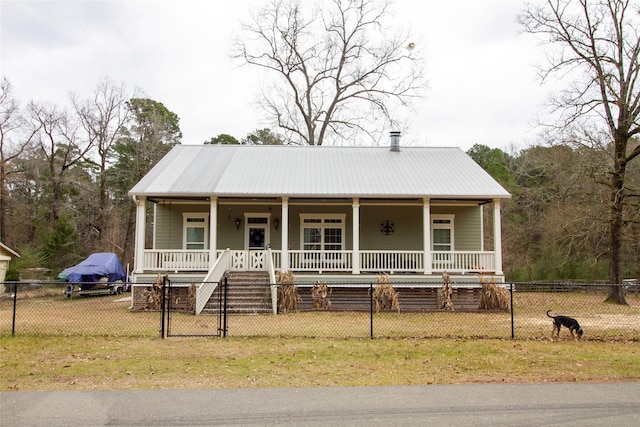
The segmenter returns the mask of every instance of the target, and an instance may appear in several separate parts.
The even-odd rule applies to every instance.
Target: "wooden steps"
[[[271,289],[269,285],[269,275],[265,272],[226,272],[228,286],[227,293],[227,313],[232,314],[267,314],[273,312],[271,301]],[[214,292],[203,309],[202,314],[217,314],[219,311],[220,303],[219,298],[221,297],[218,292]]]

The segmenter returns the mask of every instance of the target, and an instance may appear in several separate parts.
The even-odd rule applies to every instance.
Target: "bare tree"
[[[87,141],[81,140],[78,134],[79,125],[66,112],[53,105],[31,102],[28,107],[28,113],[36,147],[46,160],[51,188],[51,220],[56,223],[60,218],[64,201],[64,188],[66,176],[71,168],[83,160],[93,146]]]
[[[114,156],[114,147],[119,138],[121,138],[131,112],[126,105],[128,99],[123,84],[117,85],[107,78],[98,83],[94,90],[92,98],[81,101],[76,97],[72,96],[72,101],[75,111],[84,130],[90,145],[97,150],[97,159],[87,155],[85,160],[97,168],[97,180],[99,184],[99,207],[93,226],[99,235],[99,240],[104,238],[103,234],[107,226],[106,222],[111,216],[108,211],[112,206],[108,199],[107,171],[110,166],[109,162]]]
[[[540,70],[543,82],[553,75],[574,77],[567,89],[551,100],[552,109],[560,115],[559,128],[568,133],[571,143],[590,145],[603,142],[612,146],[607,183],[609,190],[609,278],[611,285],[608,300],[622,304],[626,302],[622,286],[615,286],[621,284],[621,254],[623,225],[627,219],[623,217],[624,207],[628,190],[625,184],[627,165],[640,155],[640,147],[630,147],[629,140],[640,132],[640,68],[638,60],[640,53],[640,11],[637,3],[629,0],[547,0],[543,6],[528,4],[519,19],[526,32],[543,36],[544,41],[549,47],[547,51],[548,65]]]
[[[347,140],[364,133],[374,140],[378,139],[374,132],[381,132],[381,123],[397,126],[393,119],[396,108],[409,105],[413,98],[421,95],[424,84],[419,51],[407,32],[392,32],[386,25],[391,16],[389,0],[321,0],[313,5],[296,0],[274,0],[256,12],[251,22],[242,24],[242,33],[235,43],[232,56],[247,64],[260,68],[277,77],[270,87],[264,86],[259,104],[285,133],[286,138],[294,143],[317,145],[334,142],[338,139]]]
[[[17,101],[13,98],[12,91],[12,87],[8,79],[4,78],[0,81],[0,241],[7,241],[7,221],[6,223],[9,196],[8,191],[8,180],[11,175],[17,172],[15,162],[21,155],[30,142],[33,135],[24,135],[22,131],[24,124],[24,119],[20,111]]]

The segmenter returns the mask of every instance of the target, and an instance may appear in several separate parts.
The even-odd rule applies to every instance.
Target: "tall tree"
[[[108,79],[104,79],[95,87],[92,98],[80,100],[76,97],[71,97],[77,115],[90,143],[95,149],[98,157],[87,156],[85,160],[97,169],[98,195],[99,204],[94,220],[93,227],[98,233],[98,241],[102,241],[107,227],[107,220],[112,217],[109,211],[112,206],[108,200],[107,172],[110,162],[113,158],[113,149],[116,142],[123,134],[131,111],[126,106],[127,99],[124,84],[117,85]]]
[[[626,303],[623,286],[619,286],[622,280],[621,254],[623,223],[628,220],[623,215],[628,189],[625,183],[628,164],[640,155],[640,147],[631,148],[628,141],[640,132],[640,13],[637,3],[626,0],[548,0],[541,6],[528,4],[519,19],[526,32],[542,36],[547,44],[549,64],[541,69],[542,81],[553,75],[573,78],[567,89],[551,100],[553,111],[560,114],[559,126],[566,134],[567,141],[580,145],[612,144],[611,155],[606,183],[609,189],[609,280],[612,285],[607,300],[622,304]]]
[[[181,142],[182,135],[179,125],[179,117],[160,102],[145,98],[133,98],[126,103],[131,115],[131,121],[124,134],[117,142],[114,148],[114,159],[113,172],[110,176],[111,184],[115,190],[116,201],[127,214],[122,228],[125,232],[123,246],[124,260],[131,262],[133,258],[133,231],[135,224],[135,204],[129,200],[127,193],[173,146]]]
[[[407,106],[414,97],[420,96],[424,85],[419,51],[407,32],[392,31],[387,25],[391,17],[389,0],[320,0],[313,4],[296,0],[273,0],[254,15],[251,22],[241,24],[242,32],[235,44],[232,55],[244,63],[264,70],[276,78],[270,87],[263,88],[259,104],[285,133],[288,140],[310,145],[320,145],[353,138],[364,134],[377,141],[381,123],[397,126],[393,116],[398,106]]]
[[[268,128],[261,129],[257,129],[249,134],[244,138],[242,139],[241,143],[248,145],[283,145],[284,141],[283,137],[273,132]]]
[[[218,136],[214,137],[212,137],[209,141],[205,141],[204,144],[213,145],[236,145],[241,143],[234,137],[230,135],[226,134],[219,134]]]
[[[18,172],[15,162],[22,154],[31,141],[33,134],[24,135],[25,126],[25,122],[20,110],[17,100],[13,97],[11,84],[7,78],[3,78],[0,82],[0,241],[7,242],[7,213],[9,200],[8,181],[13,174]]]
[[[32,131],[34,135],[34,142],[38,150],[46,160],[48,177],[50,185],[50,219],[54,224],[60,219],[64,201],[66,178],[70,170],[84,160],[87,153],[91,150],[92,146],[90,142],[81,138],[78,131],[80,125],[68,113],[54,105],[33,102],[28,105],[29,118]]]

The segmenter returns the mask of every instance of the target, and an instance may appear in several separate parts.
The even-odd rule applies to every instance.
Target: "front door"
[[[262,270],[266,268],[265,263],[265,250],[268,244],[269,219],[268,216],[247,216],[246,221],[246,239],[245,246],[249,253],[249,270]]]

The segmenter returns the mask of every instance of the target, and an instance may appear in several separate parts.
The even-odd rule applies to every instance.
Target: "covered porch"
[[[147,198],[138,196],[135,274],[162,272],[195,274],[209,271],[223,254],[228,254],[228,269],[232,271],[265,270],[267,263],[275,269],[307,274],[405,274],[440,275],[445,271],[454,274],[461,274],[482,272],[502,276],[500,200],[445,201],[426,198],[419,200],[380,201],[356,198],[311,203],[307,200],[284,198],[257,201],[211,197],[206,200],[183,202],[188,206],[172,214],[176,218],[184,218],[184,228],[176,239],[181,248],[166,248],[159,236],[168,228],[158,211],[166,208],[177,210],[175,201],[154,201],[153,248],[145,248]],[[482,219],[482,204],[493,203],[492,250],[484,250]],[[202,226],[200,248],[188,236],[188,227]],[[198,213],[185,214],[195,206],[199,209]],[[457,246],[464,246],[471,250],[458,250]],[[395,223],[379,218],[394,218]],[[317,238],[313,233],[323,227]]]

